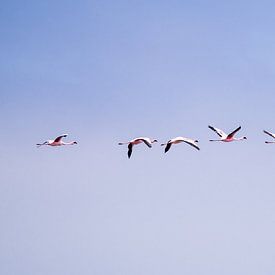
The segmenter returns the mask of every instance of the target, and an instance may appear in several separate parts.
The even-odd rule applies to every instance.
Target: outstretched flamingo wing
[[[165,148],[165,153],[169,151],[171,147],[172,144],[169,140]]]
[[[148,140],[144,138],[139,139],[144,142],[150,149],[152,146],[149,140]]]
[[[208,127],[215,132],[222,138],[226,137],[227,136],[223,131],[219,129],[209,125]]]
[[[130,158],[132,153],[133,144],[131,143],[129,143],[128,148],[128,158]]]
[[[200,149],[193,140],[187,139],[188,138],[183,138],[183,142],[184,142],[190,145],[198,150],[200,150]]]
[[[272,133],[265,130],[263,130],[264,133],[274,138],[275,138],[275,134]]]
[[[233,138],[233,137],[241,128],[241,126],[240,126],[232,132],[226,137],[228,138]]]
[[[54,141],[55,142],[60,142],[60,141],[63,137],[67,137],[67,134],[63,134],[65,135],[58,136]]]

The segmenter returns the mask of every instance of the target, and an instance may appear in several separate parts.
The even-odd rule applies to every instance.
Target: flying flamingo
[[[275,134],[267,131],[265,130],[263,130],[263,132],[272,137],[275,139]],[[270,144],[275,143],[275,141],[265,141],[266,144]]]
[[[78,143],[76,141],[68,142],[63,142],[62,139],[63,137],[67,137],[67,134],[63,134],[63,135],[57,137],[56,139],[52,140],[45,141],[44,143],[40,144],[36,144],[38,148],[39,147],[45,145],[52,146],[56,146],[69,145],[73,145]]]
[[[120,142],[117,144],[121,145],[128,144],[128,158],[130,158],[132,153],[133,146],[139,144],[143,142],[144,143],[150,148],[151,148],[153,143],[157,142],[157,140],[156,139],[152,140],[150,138],[144,137],[139,137],[137,138],[136,138],[127,142]]]
[[[220,137],[220,139],[216,140],[209,140],[212,141],[217,141],[228,142],[244,140],[248,139],[246,137],[236,138],[234,136],[241,128],[241,126],[240,126],[232,132],[229,134],[228,135],[221,130],[217,128],[213,127],[209,125],[208,127],[212,130],[216,132]]]
[[[192,146],[198,150],[200,150],[200,149],[197,145],[196,143],[198,143],[198,140],[193,140],[188,138],[182,137],[177,137],[173,139],[171,139],[166,143],[161,144],[161,146],[162,146],[166,145],[165,149],[165,153],[168,152],[172,145],[173,144],[177,144],[183,142],[184,142]]]

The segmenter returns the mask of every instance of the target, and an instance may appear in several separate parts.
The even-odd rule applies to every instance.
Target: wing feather
[[[131,157],[133,145],[130,143],[129,142],[128,149],[128,158],[130,158]]]
[[[263,130],[264,133],[274,138],[275,138],[275,134],[272,133],[265,130]]]
[[[198,150],[200,150],[200,149],[193,140],[187,139],[184,138],[183,141],[184,142],[190,145]]]
[[[212,126],[209,125],[208,128],[209,128],[215,132],[222,138],[226,137],[227,136],[226,133],[225,133],[221,130]]]
[[[63,137],[67,137],[67,134],[63,134],[65,135],[58,136],[54,141],[55,142],[59,142]]]
[[[150,148],[152,147],[151,143],[146,139],[144,138],[140,139]]]
[[[171,147],[172,143],[168,142],[165,148],[165,153],[168,152]]]
[[[226,137],[231,138],[241,129],[241,126],[240,126],[232,132]]]

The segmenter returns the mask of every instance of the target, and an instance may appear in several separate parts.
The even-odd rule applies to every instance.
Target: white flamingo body
[[[128,158],[130,158],[132,153],[133,147],[135,145],[137,145],[141,143],[145,143],[149,148],[151,148],[153,143],[158,141],[155,139],[151,140],[150,138],[146,137],[139,137],[134,139],[133,139],[127,142],[120,142],[117,144],[121,145],[128,144]]]
[[[240,126],[229,134],[227,134],[221,130],[212,126],[209,125],[208,127],[219,135],[220,139],[216,140],[211,139],[210,141],[216,141],[229,142],[236,141],[245,140],[248,138],[244,137],[236,138],[234,136],[241,128],[241,126]]]
[[[263,130],[264,133],[270,136],[275,139],[275,134],[265,130]],[[274,144],[275,142],[275,141],[265,141],[266,144]]]
[[[52,140],[45,141],[44,143],[38,144],[36,145],[39,147],[45,145],[51,146],[55,147],[53,146],[71,145],[77,144],[77,142],[75,141],[69,142],[65,142],[61,139],[68,136],[66,135],[68,134],[64,134],[62,135],[57,137],[56,139]]]
[[[161,146],[162,146],[166,145],[165,149],[165,153],[168,152],[172,145],[173,144],[178,144],[184,142],[190,145],[198,150],[200,150],[200,149],[196,143],[198,142],[198,140],[194,140],[189,138],[183,137],[178,137],[171,139],[166,143],[161,144]]]

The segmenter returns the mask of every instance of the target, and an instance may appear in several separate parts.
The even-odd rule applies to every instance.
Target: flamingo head
[[[243,139],[246,140],[247,140],[247,137],[244,136]]]
[[[198,143],[200,141],[196,140],[194,142]]]
[[[72,144],[79,144],[75,141],[74,140]]]
[[[49,145],[50,141],[45,141],[44,143],[40,143],[36,144],[38,148],[39,147],[45,145]]]
[[[153,142],[151,143],[159,142],[155,139],[151,141]]]

